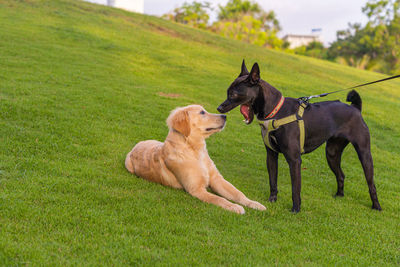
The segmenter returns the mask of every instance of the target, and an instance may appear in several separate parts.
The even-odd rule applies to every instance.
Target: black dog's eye
[[[230,97],[233,98],[239,97],[238,96],[238,94],[233,92],[231,94],[230,92]]]
[[[204,115],[205,113],[205,111],[203,109],[200,113],[200,114]]]

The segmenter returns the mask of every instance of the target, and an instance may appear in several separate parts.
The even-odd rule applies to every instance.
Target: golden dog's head
[[[220,131],[224,128],[226,120],[226,115],[214,114],[208,113],[202,106],[198,105],[189,105],[189,106],[177,108],[173,110],[167,119],[167,124],[170,130],[174,130],[178,132],[187,137],[190,136],[201,136],[206,138],[212,134]]]

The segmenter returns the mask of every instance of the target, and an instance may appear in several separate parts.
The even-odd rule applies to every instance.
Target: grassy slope
[[[371,130],[377,189],[383,212],[372,211],[368,191],[361,167],[353,148],[348,146],[343,157],[343,168],[346,175],[344,198],[335,199],[336,180],[326,164],[323,147],[303,158],[302,213],[291,215],[291,188],[287,165],[280,156],[278,203],[269,204],[265,153],[257,124],[245,126],[238,110],[230,112],[226,129],[208,140],[208,151],[223,175],[248,196],[265,204],[268,211],[262,212],[247,209],[243,217],[197,200],[182,191],[167,188],[138,179],[126,172],[123,165],[125,155],[136,142],[145,139],[163,140],[167,133],[165,121],[170,109],[197,102],[213,113],[225,97],[227,87],[239,72],[242,58],[246,58],[248,65],[257,60],[260,64],[263,78],[278,88],[287,96],[296,97],[328,91],[383,77],[378,74],[349,68],[308,58],[293,56],[221,38],[212,34],[174,24],[155,18],[70,0],[56,1],[51,0],[0,1],[0,265],[32,264],[36,265],[107,264],[119,265],[144,263],[224,265],[307,264],[400,265],[400,183],[399,178],[400,146],[400,97],[398,81],[383,83],[361,91],[364,117]],[[179,98],[160,97],[159,92],[181,94]],[[345,94],[331,96],[344,100]]]

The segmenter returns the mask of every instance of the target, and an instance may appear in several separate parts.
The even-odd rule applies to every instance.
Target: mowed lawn
[[[302,211],[298,214],[291,214],[291,187],[288,167],[282,155],[279,162],[278,199],[276,203],[268,203],[269,190],[264,148],[257,123],[245,125],[238,109],[229,112],[226,130],[211,137],[207,143],[209,153],[224,177],[249,197],[265,205],[267,210],[262,212],[246,208],[246,214],[238,215],[200,201],[181,191],[150,183],[128,173],[124,167],[125,154],[140,140],[150,139],[163,140],[168,132],[165,120],[174,107],[197,103],[213,113],[226,96],[226,89],[239,73],[241,61],[245,58],[249,68],[255,61],[260,64],[262,78],[282,91],[285,96],[295,97],[326,92],[385,77],[380,74],[363,71],[309,58],[296,56],[249,45],[155,18],[73,0],[0,0],[0,266],[162,265],[245,266],[294,265],[298,266],[323,265],[400,266],[400,81],[395,80],[358,90],[363,100],[363,116],[370,129],[375,170],[375,181],[382,212],[372,210],[368,189],[358,158],[352,146],[346,147],[342,164],[346,176],[344,198],[334,198],[336,179],[326,163],[324,145],[313,153],[303,156],[302,173]],[[329,97],[345,101],[346,92]]]

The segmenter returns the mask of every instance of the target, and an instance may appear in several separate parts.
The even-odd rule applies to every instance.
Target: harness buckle
[[[298,97],[299,103],[301,105],[305,108],[309,103],[310,97],[300,97],[299,99]],[[303,106],[304,104],[306,106]]]

